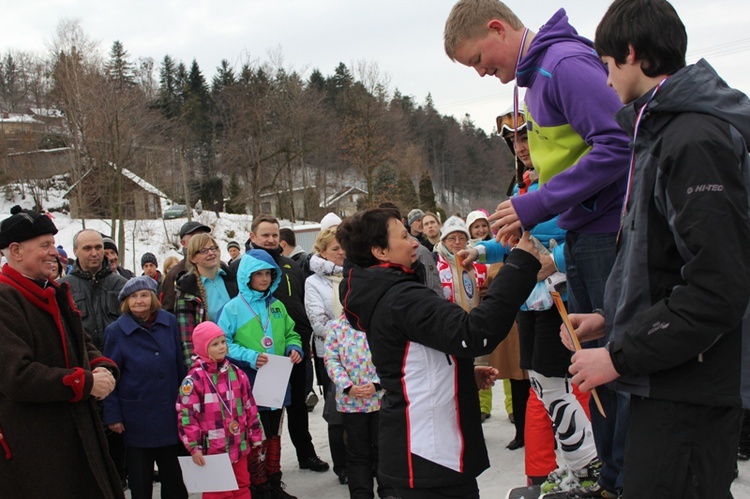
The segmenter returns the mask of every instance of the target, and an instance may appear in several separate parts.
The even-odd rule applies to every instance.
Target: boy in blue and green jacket
[[[247,373],[253,386],[259,369],[268,362],[268,354],[288,356],[294,364],[301,362],[303,354],[300,336],[294,330],[295,325],[282,302],[272,296],[281,281],[280,269],[268,253],[261,250],[252,250],[242,256],[237,274],[239,294],[224,306],[218,324],[226,333],[230,359]],[[259,406],[259,415],[266,439],[263,445],[253,449],[249,462],[253,495],[263,495],[269,488],[277,497],[292,497],[285,492],[281,483],[280,454],[281,443],[280,432],[283,411]],[[290,390],[288,385],[284,405],[288,405],[290,401]],[[265,461],[260,457],[265,453]]]

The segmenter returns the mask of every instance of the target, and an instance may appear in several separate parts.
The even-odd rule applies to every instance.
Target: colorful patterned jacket
[[[241,370],[226,360],[220,363],[213,362],[207,363],[198,359],[182,382],[176,405],[180,438],[191,455],[199,451],[206,455],[228,453],[231,461],[236,462],[243,456],[248,454],[252,444],[259,443],[264,439],[258,416],[258,411],[247,375]],[[224,404],[231,410],[230,416]]]
[[[380,410],[381,390],[377,390],[373,396],[368,398],[360,398],[349,394],[347,389],[353,386],[360,386],[371,382],[380,389],[380,381],[371,357],[370,348],[365,333],[352,328],[345,316],[343,315],[328,324],[328,332],[325,343],[325,352],[324,356],[326,369],[336,387],[336,404],[338,412],[353,413],[368,413]]]

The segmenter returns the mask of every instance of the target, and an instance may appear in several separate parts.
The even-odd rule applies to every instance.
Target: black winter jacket
[[[107,326],[113,322],[121,315],[120,304],[118,297],[120,291],[128,280],[112,271],[105,259],[100,270],[94,274],[82,270],[77,262],[70,274],[63,278],[60,282],[67,282],[70,286],[72,296],[77,308],[81,311],[83,326],[91,337],[97,349],[103,350],[104,338],[104,332]]]
[[[379,469],[387,483],[402,488],[421,488],[459,485],[471,481],[490,465],[480,423],[480,411],[473,365],[473,357],[491,353],[507,335],[522,304],[535,285],[540,263],[527,252],[513,251],[489,289],[482,303],[468,314],[459,306],[444,299],[420,282],[418,275],[409,268],[381,266],[362,268],[346,261],[340,293],[347,318],[354,328],[366,332],[372,355],[385,395],[381,405],[379,443],[381,455]]]
[[[743,323],[750,301],[750,222],[748,196],[750,189],[750,160],[746,146],[750,138],[750,100],[740,92],[730,89],[704,60],[672,74],[649,102],[651,92],[622,109],[615,118],[632,137],[637,113],[647,103],[635,142],[636,161],[626,216],[620,238],[617,258],[607,283],[605,295],[606,336],[613,364],[620,375],[615,388],[654,399],[720,406],[740,406],[741,370],[750,371],[750,333],[743,343]]]

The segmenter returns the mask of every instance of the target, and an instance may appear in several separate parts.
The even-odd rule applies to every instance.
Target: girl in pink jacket
[[[204,499],[234,498],[251,499],[247,458],[252,446],[262,445],[263,434],[258,418],[258,410],[251,391],[251,386],[246,374],[226,359],[228,349],[224,331],[213,322],[205,321],[195,327],[192,338],[196,357],[193,365],[181,385],[177,403],[179,435],[195,463],[200,466],[205,465],[204,455],[227,453],[232,464],[239,489],[234,491],[207,493],[202,494]]]

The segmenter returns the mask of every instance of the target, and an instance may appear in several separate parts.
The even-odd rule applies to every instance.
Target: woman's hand
[[[493,386],[495,382],[498,378],[499,372],[496,368],[489,366],[475,366],[474,368],[475,380],[478,388],[482,390],[487,389]]]
[[[537,275],[537,282],[542,281],[554,273],[557,272],[557,268],[555,264],[554,259],[552,255],[543,255],[539,257],[542,267]]]
[[[524,232],[514,249],[520,249],[529,253],[533,256],[538,260],[540,260],[540,255],[538,250],[534,244],[531,240],[531,233],[527,231],[528,232]]]
[[[522,225],[514,208],[510,199],[500,203],[497,207],[495,213],[489,216],[489,221],[492,223],[491,228],[496,234],[496,240],[502,244],[512,244],[519,239],[522,229]]]
[[[93,376],[93,386],[90,393],[96,400],[102,400],[108,396],[115,388],[115,380],[112,374],[109,370],[102,368],[97,368],[92,372]]]
[[[479,256],[479,252],[477,248],[473,247],[467,247],[466,249],[458,251],[456,254],[456,259],[466,270],[470,270],[473,266],[473,262],[477,260]]]

